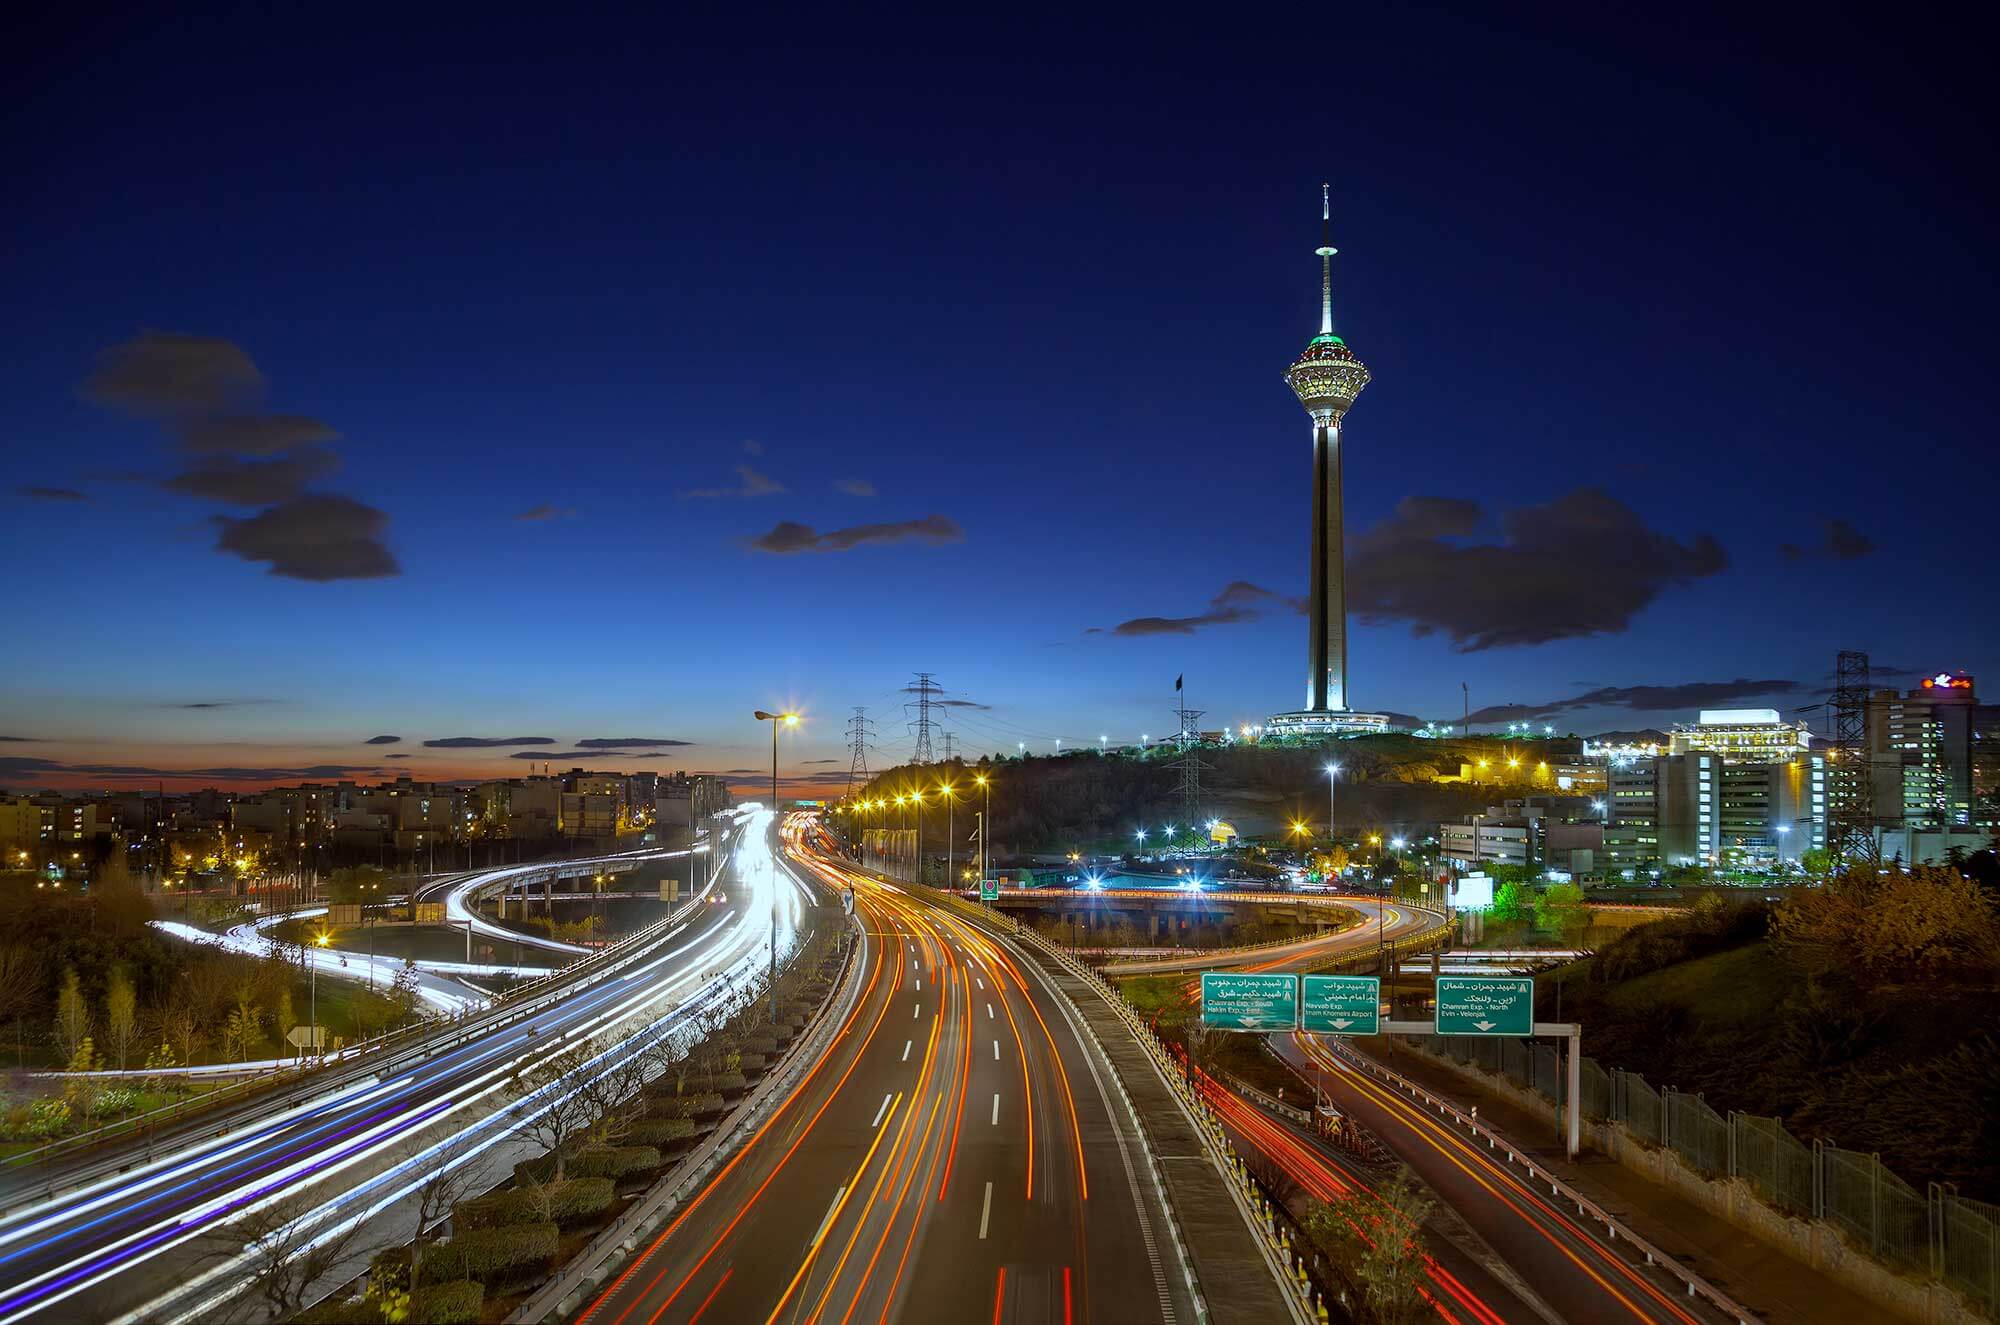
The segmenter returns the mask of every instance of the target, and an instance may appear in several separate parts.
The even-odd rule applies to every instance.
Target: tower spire
[[[1334,337],[1332,309],[1330,271],[1331,257],[1338,251],[1331,245],[1330,228],[1330,183],[1322,183],[1322,245],[1315,251],[1322,260],[1322,317],[1319,335],[1323,337]]]

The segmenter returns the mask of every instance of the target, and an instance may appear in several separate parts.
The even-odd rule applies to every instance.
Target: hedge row
[[[426,1250],[421,1267],[421,1281],[426,1286],[464,1278],[488,1281],[514,1271],[554,1258],[561,1237],[555,1223],[534,1223],[468,1230]]]
[[[664,1148],[672,1146],[693,1136],[696,1128],[691,1118],[683,1116],[670,1117],[654,1117],[642,1119],[632,1124],[625,1138],[629,1144]]]
[[[425,1325],[475,1325],[479,1321],[484,1302],[484,1286],[476,1280],[461,1279],[445,1281],[416,1289],[411,1295],[407,1320]]]
[[[727,1094],[742,1092],[747,1086],[747,1079],[741,1071],[722,1071],[699,1076],[691,1076],[687,1083],[688,1089],[693,1092]]]
[[[579,1177],[595,1177],[614,1179],[659,1168],[662,1162],[659,1150],[650,1144],[624,1146],[590,1146],[579,1151],[566,1165],[566,1171]]]
[[[452,1212],[455,1229],[485,1228],[550,1220],[558,1224],[570,1223],[599,1213],[615,1199],[615,1183],[608,1177],[583,1176],[537,1189],[531,1186],[505,1190],[456,1204]]]

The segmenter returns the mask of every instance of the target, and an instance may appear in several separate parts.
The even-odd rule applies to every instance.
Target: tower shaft
[[[1344,496],[1340,425],[1337,418],[1320,414],[1313,419],[1313,534],[1310,572],[1309,629],[1309,678],[1306,708],[1314,711],[1347,709],[1347,653],[1344,560]]]

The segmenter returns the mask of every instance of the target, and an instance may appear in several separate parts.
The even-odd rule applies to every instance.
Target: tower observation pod
[[[1354,712],[1349,703],[1344,551],[1343,437],[1345,416],[1372,376],[1335,328],[1331,292],[1331,261],[1336,252],[1330,237],[1330,186],[1322,185],[1322,244],[1315,250],[1322,268],[1320,329],[1285,373],[1285,380],[1309,415],[1312,428],[1312,508],[1308,606],[1309,630],[1305,703],[1302,709],[1273,715],[1267,724],[1268,732],[1289,736],[1338,735],[1387,730],[1386,714]]]

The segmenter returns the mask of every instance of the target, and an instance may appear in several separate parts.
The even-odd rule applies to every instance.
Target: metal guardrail
[[[715,885],[713,877],[673,913],[603,949],[510,990],[472,1018],[441,1022],[420,1022],[349,1047],[306,1068],[275,1067],[212,1091],[0,1159],[0,1173],[49,1163],[69,1155],[131,1138],[150,1138],[162,1129],[199,1114],[251,1100],[264,1091],[291,1083],[317,1082],[321,1087],[302,1096],[294,1091],[283,1103],[287,1107],[308,1103],[346,1088],[356,1079],[346,1069],[368,1066],[379,1076],[392,1075],[403,1067],[515,1023],[546,1008],[560,989],[565,997],[573,980],[580,989],[622,968],[644,947],[695,912]],[[404,1043],[425,1046],[418,1058],[401,1057],[385,1065],[362,1060]],[[71,1182],[46,1188],[48,1198],[98,1175],[102,1167],[74,1174]],[[225,1125],[213,1134],[222,1137],[235,1128]],[[449,1037],[433,1045],[425,1042],[433,1036]]]
[[[1508,1164],[1521,1166],[1529,1179],[1549,1185],[1551,1194],[1575,1206],[1580,1216],[1605,1227],[1606,1242],[1624,1241],[1643,1256],[1647,1265],[1659,1267],[1685,1285],[1687,1296],[1701,1298],[1741,1325],[1759,1325],[1759,1317],[1636,1233],[1604,1209],[1528,1157],[1527,1153],[1487,1123],[1407,1078],[1330,1038],[1326,1046],[1362,1071],[1435,1109],[1439,1114],[1450,1118],[1476,1136],[1486,1138],[1489,1150],[1504,1150]]]

